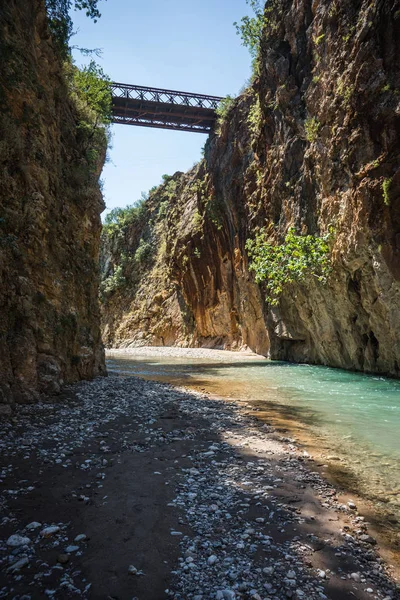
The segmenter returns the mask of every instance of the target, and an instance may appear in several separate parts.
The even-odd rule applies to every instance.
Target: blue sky
[[[237,94],[250,75],[250,59],[247,49],[242,46],[233,24],[250,11],[244,0],[108,0],[102,0],[100,6],[102,18],[95,24],[78,11],[73,14],[76,33],[72,40],[72,44],[88,48],[101,48],[103,52],[101,59],[96,59],[113,81],[223,96]],[[202,148],[206,140],[206,134],[179,132],[121,125],[112,125],[113,136],[110,160],[103,170],[104,192],[107,209],[134,203],[144,192],[161,182],[161,175],[187,170],[200,160]],[[86,60],[81,54],[74,52],[76,63],[81,66]]]

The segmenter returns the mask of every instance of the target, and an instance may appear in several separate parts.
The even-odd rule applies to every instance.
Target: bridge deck
[[[115,83],[111,83],[113,103],[112,116],[112,122],[133,125],[204,133],[208,133],[213,129],[216,119],[216,109],[222,98],[220,97],[154,88]]]

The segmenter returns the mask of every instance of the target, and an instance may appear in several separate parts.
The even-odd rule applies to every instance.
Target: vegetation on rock
[[[70,39],[73,34],[73,24],[70,14],[72,9],[85,11],[87,16],[96,22],[101,15],[98,9],[98,5],[101,0],[46,0],[46,5],[49,27],[55,42],[61,54],[65,57],[69,54],[69,43]]]
[[[273,306],[278,304],[279,297],[287,286],[295,282],[300,283],[305,281],[308,277],[313,276],[320,282],[326,282],[331,269],[329,241],[331,234],[321,237],[310,235],[296,235],[294,228],[290,228],[284,239],[284,243],[275,245],[268,242],[265,229],[261,229],[254,239],[247,240],[246,247],[251,260],[249,268],[254,272],[257,283],[266,283],[266,301]]]

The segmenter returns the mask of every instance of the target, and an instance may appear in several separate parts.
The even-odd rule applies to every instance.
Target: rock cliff
[[[104,160],[106,143],[89,170],[87,154],[78,125],[79,118],[76,106],[70,98],[68,84],[48,30],[43,0],[9,0],[0,6],[0,54],[2,58],[0,81],[0,299],[0,413],[8,413],[13,402],[35,401],[42,393],[56,393],[63,382],[69,382],[103,373],[105,368],[99,327],[98,292],[98,253],[101,224],[99,216],[103,206],[98,177]]]
[[[398,59],[400,48],[400,2],[391,0],[271,0],[267,5],[258,73],[250,87],[237,99],[206,146],[204,160],[188,174],[177,174],[151,194],[138,213],[126,215],[105,229],[103,251],[103,328],[106,345],[175,344],[238,348],[245,346],[272,358],[315,363],[398,376],[400,360],[400,73]],[[264,226],[268,243],[281,245],[290,226],[300,234],[321,236],[332,230],[331,253],[332,270],[325,285],[312,276],[284,287],[276,307],[265,302],[265,287],[255,283],[245,245]]]

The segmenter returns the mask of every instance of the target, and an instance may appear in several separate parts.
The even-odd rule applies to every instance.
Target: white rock
[[[21,569],[28,564],[29,564],[29,560],[27,557],[23,557],[25,558],[22,558],[9,567],[8,571],[16,571]]]
[[[27,545],[33,542],[27,537],[22,536],[15,534],[10,536],[6,542],[8,546],[16,548],[20,546]]]
[[[79,550],[79,546],[71,545],[67,547],[66,546],[65,552],[68,553],[73,553],[78,551]]]
[[[28,530],[33,530],[38,528],[41,527],[42,524],[34,521],[27,525],[26,528]]]
[[[75,543],[76,542],[80,542],[83,541],[87,539],[87,536],[84,534],[80,534],[78,535],[74,538]]]
[[[353,574],[352,572],[350,576],[354,581],[359,582],[361,581],[361,577],[359,573],[354,572]]]
[[[322,570],[319,570],[318,572],[318,576],[323,579],[327,578],[326,577],[326,572]]]
[[[213,555],[211,555],[207,560],[208,565],[214,565],[218,560],[217,556]]]
[[[59,532],[60,531],[60,527],[58,526],[51,526],[44,528],[40,533],[40,535],[43,537],[49,537],[54,534]]]

